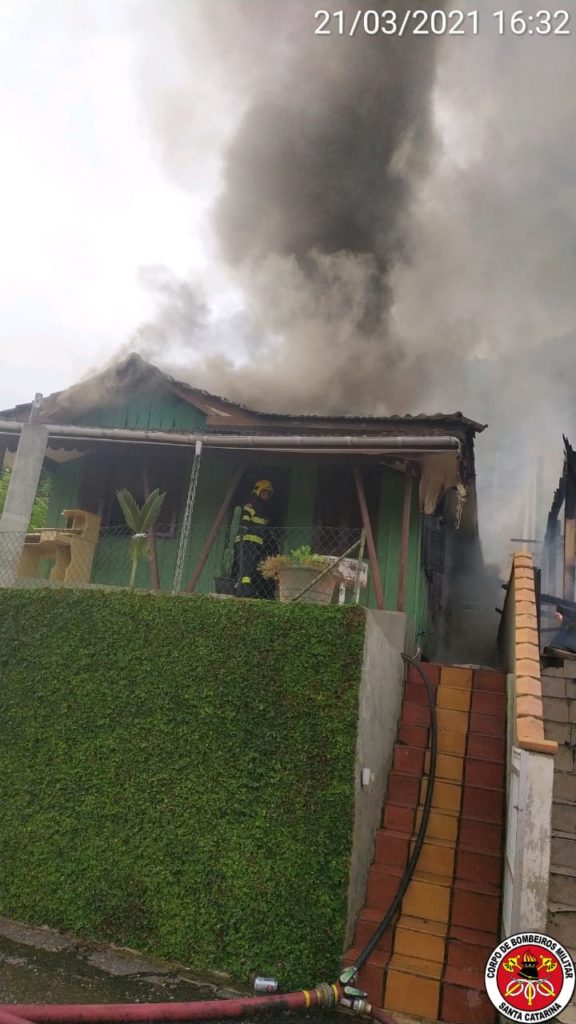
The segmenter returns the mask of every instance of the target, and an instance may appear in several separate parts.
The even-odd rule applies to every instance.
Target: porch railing
[[[142,538],[140,553],[135,570],[132,558],[132,535],[125,526],[101,529],[97,540],[91,541],[70,530],[45,528],[28,534],[0,532],[0,587],[93,586],[135,587],[139,589],[173,592],[180,532],[159,530],[153,541]],[[286,556],[305,570],[311,555],[317,575],[356,545],[351,557],[339,563],[330,598],[333,602],[363,599],[369,574],[366,558],[361,557],[362,530],[325,526],[286,526],[267,529],[260,545],[244,537],[238,540],[229,535],[229,528],[223,528],[217,537],[197,588],[200,593],[220,593],[268,599],[279,597],[279,581],[262,573],[262,562],[269,557]],[[197,563],[204,539],[199,532],[191,532],[182,587],[184,591]],[[303,572],[295,575],[302,580],[302,589],[311,578]],[[250,585],[241,582],[250,576]]]

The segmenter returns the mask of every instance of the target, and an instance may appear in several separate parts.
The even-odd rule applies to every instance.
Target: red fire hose
[[[324,983],[313,989],[296,991],[291,993],[211,1001],[132,1004],[25,1005],[15,1004],[0,1008],[0,1024],[109,1024],[132,1024],[144,1021],[185,1021],[236,1018],[263,1011],[278,1010],[306,1010],[312,1007],[334,1007],[342,1001],[343,991],[340,983],[330,984]],[[395,1024],[382,1010],[363,1001],[362,1012],[383,1024]]]
[[[256,1012],[276,1009],[281,1010],[304,1010],[310,1007],[336,1005],[340,998],[341,992],[340,985],[322,985],[310,990],[303,990],[291,993],[209,1001],[136,1004],[102,1004],[52,1005],[12,1005],[6,1008],[6,1024],[22,1024],[22,1019],[41,1024],[99,1024],[105,1022],[176,1021],[186,1021],[242,1017]]]

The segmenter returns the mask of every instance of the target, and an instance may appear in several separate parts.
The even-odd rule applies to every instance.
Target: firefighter
[[[239,531],[235,541],[235,564],[238,575],[237,592],[238,597],[270,597],[267,583],[258,571],[258,566],[266,554],[264,547],[267,527],[269,522],[268,505],[274,494],[274,489],[271,481],[263,479],[256,482],[249,498],[242,508]]]

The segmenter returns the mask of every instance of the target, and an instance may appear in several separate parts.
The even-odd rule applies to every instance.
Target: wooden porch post
[[[575,595],[576,569],[576,482],[574,478],[574,470],[571,464],[571,452],[567,452],[565,500],[564,535],[564,557],[563,596],[565,600],[574,601]]]
[[[160,588],[159,572],[155,531],[153,526],[148,532],[149,558],[151,589],[157,592]],[[142,471],[144,491],[144,498],[147,499],[151,493],[147,461],[145,455],[142,464]]]
[[[368,548],[369,558],[374,584],[374,589],[377,607],[380,610],[384,610],[384,597],[379,567],[372,529],[369,516],[361,467],[356,464],[353,469],[363,526],[366,532],[366,540]]]
[[[404,497],[401,530],[400,552],[398,586],[397,601],[397,610],[405,612],[406,588],[407,572],[409,552],[410,524],[411,515],[413,484],[412,466],[408,465],[404,485]]]
[[[207,537],[197,565],[186,588],[186,593],[193,593],[227,512],[235,492],[242,478],[244,471],[244,465],[240,465],[236,469],[215,519]]]

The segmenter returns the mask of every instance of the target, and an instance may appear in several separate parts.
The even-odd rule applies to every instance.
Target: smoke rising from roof
[[[176,2],[171,7],[181,60],[201,73],[206,66],[199,50],[206,48],[211,66],[227,72],[219,87],[234,96],[238,116],[223,145],[219,195],[213,212],[220,253],[244,296],[246,319],[259,351],[248,351],[238,380],[231,355],[201,353],[199,369],[215,388],[255,404],[311,411],[385,410],[393,399],[410,404],[412,386],[403,387],[404,349],[395,341],[389,320],[393,296],[390,279],[394,266],[408,256],[408,223],[413,191],[428,169],[434,150],[432,103],[437,41],[425,37],[385,38],[358,32],[354,37],[317,35],[310,0],[279,4],[255,0],[226,0],[200,12],[198,6]],[[153,118],[167,165],[182,183],[190,175],[198,139],[175,114],[173,89],[155,97]],[[221,320],[212,326],[214,339],[223,328]],[[341,9],[331,0],[327,10]]]
[[[492,426],[479,444],[479,478],[492,507],[480,519],[502,537],[522,529],[527,483],[538,458],[544,459],[544,502],[555,485],[562,459],[561,433],[575,433],[572,393],[575,372],[576,150],[571,142],[576,120],[576,68],[573,36],[499,36],[492,11],[482,9],[477,37],[317,36],[309,0],[213,0],[208,6],[172,0],[162,3],[162,66],[147,76],[147,106],[166,169],[183,186],[193,188],[204,173],[218,190],[212,225],[228,275],[242,294],[242,309],[232,321],[205,299],[201,322],[184,344],[169,345],[175,335],[161,310],[156,352],[149,346],[144,352],[182,378],[256,407],[290,411],[387,413],[459,408]],[[346,8],[329,0],[327,11]]]

